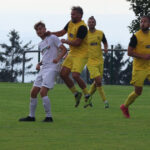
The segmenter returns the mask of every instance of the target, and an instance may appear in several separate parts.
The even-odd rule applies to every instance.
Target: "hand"
[[[66,43],[66,40],[65,39],[61,39],[62,44],[63,43]]]
[[[46,31],[44,34],[46,35],[44,36],[50,36],[51,34],[51,32],[50,31]]]
[[[54,59],[53,62],[54,63],[56,64],[60,61],[58,59]]]
[[[36,66],[36,70],[40,70],[40,65],[39,62]]]

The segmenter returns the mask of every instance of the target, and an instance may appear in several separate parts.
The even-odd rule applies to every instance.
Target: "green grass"
[[[50,98],[51,98],[52,110],[54,121],[53,123],[46,123],[40,122],[44,119],[45,115],[41,99],[39,98],[36,114],[36,122],[25,123],[17,121],[19,118],[27,116],[28,114],[30,91],[32,84],[0,83],[0,150],[149,150],[150,138],[150,87],[144,87],[143,93],[130,108],[131,119],[127,119],[123,117],[119,107],[124,101],[128,94],[133,90],[133,86],[104,86],[104,89],[110,104],[110,109],[104,109],[104,106],[97,92],[93,97],[93,103],[94,107],[92,108],[83,109],[84,102],[82,101],[79,108],[74,108],[74,99],[72,94],[66,87],[65,85],[56,85],[54,89],[48,93]]]

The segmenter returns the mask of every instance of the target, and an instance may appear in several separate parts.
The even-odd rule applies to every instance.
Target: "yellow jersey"
[[[150,54],[150,31],[146,34],[141,31],[143,30],[139,30],[139,31],[135,33],[136,38],[137,40],[137,44],[134,50],[133,51],[139,54]],[[133,63],[133,70],[143,70],[150,69],[150,60],[146,60],[138,58],[134,58]]]
[[[95,32],[92,32],[88,31],[88,62],[89,64],[93,64],[99,62],[101,64],[103,64],[103,55],[101,47],[101,44],[104,32],[103,34],[103,32],[99,30],[95,30]]]
[[[70,50],[69,55],[71,56],[80,57],[87,58],[88,56],[88,49],[87,34],[86,36],[83,40],[80,46],[70,46]],[[69,40],[71,41],[76,39],[77,37],[77,33],[80,26],[84,26],[87,27],[85,23],[83,22],[85,21],[81,21],[77,23],[73,23],[71,20],[68,25],[67,36],[68,36],[68,40]]]

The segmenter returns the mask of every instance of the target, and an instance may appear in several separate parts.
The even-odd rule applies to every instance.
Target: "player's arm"
[[[102,42],[104,46],[104,52],[107,53],[108,51],[108,45],[107,40],[104,33],[103,34]]]
[[[40,66],[42,65],[42,61],[38,62],[38,64],[36,66],[36,70],[40,70]],[[40,52],[40,46],[38,44],[38,49]]]
[[[136,47],[137,43],[137,39],[135,35],[133,35],[130,40],[130,42],[128,48],[128,56],[131,56],[137,58],[148,60],[150,60],[150,54],[140,54],[133,51]]]
[[[77,32],[77,36],[75,40],[70,41],[70,40],[63,39],[61,40],[63,44],[64,43],[65,43],[72,46],[80,46],[84,38],[86,37],[87,33],[87,27],[83,25],[81,26],[80,26]]]
[[[36,70],[40,70],[40,66],[42,65],[42,61],[40,61],[36,66]]]
[[[53,34],[57,36],[58,37],[60,37],[66,34],[67,31],[63,29],[63,30],[55,32],[51,32],[51,34]]]
[[[44,34],[47,36],[50,36],[52,34],[57,35],[55,36],[60,37],[66,34],[68,29],[68,27],[69,21],[64,28],[65,29],[59,30],[61,31],[53,32],[48,31]]]
[[[63,59],[63,55],[64,57],[67,51],[66,47],[62,44],[62,45],[59,46],[59,48],[61,51],[61,52],[57,57],[57,58],[53,60],[53,63],[58,63],[61,59],[62,57]]]
[[[51,32],[51,34],[53,34],[57,36],[58,37],[60,37],[66,34],[68,30],[69,21],[64,28],[65,29],[63,29],[60,31],[55,32]]]

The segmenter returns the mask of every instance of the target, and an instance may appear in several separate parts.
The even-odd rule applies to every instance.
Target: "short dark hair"
[[[76,11],[83,16],[83,9],[79,6],[74,6],[70,9],[73,10],[75,10]]]
[[[94,16],[90,16],[92,17],[89,17],[88,21],[89,19],[93,19],[95,22],[96,24],[96,18],[95,20]]]
[[[145,15],[140,18],[147,18],[149,21],[150,23],[150,15]]]
[[[41,21],[37,22],[34,26],[34,29],[37,30],[37,29],[40,25],[44,27],[45,27],[45,24]]]

